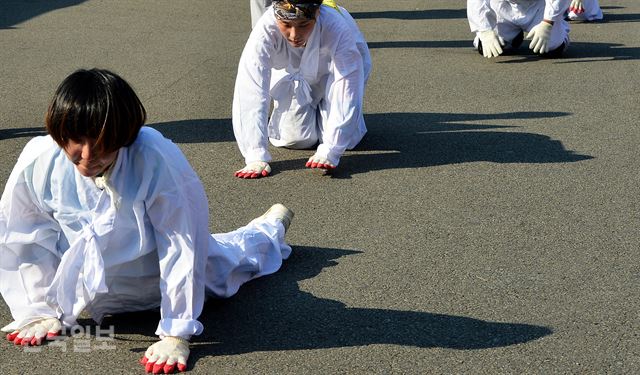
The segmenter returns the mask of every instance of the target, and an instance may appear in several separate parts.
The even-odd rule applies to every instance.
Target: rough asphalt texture
[[[43,114],[56,85],[76,68],[97,66],[117,71],[135,87],[148,111],[150,124],[178,143],[201,177],[210,200],[210,227],[213,232],[231,231],[264,212],[272,203],[282,202],[297,213],[287,237],[295,251],[279,273],[248,284],[232,299],[208,301],[201,317],[206,331],[194,339],[189,365],[192,374],[265,374],[602,373],[631,374],[640,370],[639,163],[640,4],[636,0],[602,1],[606,22],[572,24],[572,45],[564,59],[542,60],[529,53],[526,41],[516,54],[488,61],[473,50],[463,0],[418,1],[344,0],[369,42],[374,66],[366,93],[365,110],[369,133],[357,150],[347,152],[334,176],[316,176],[302,166],[313,151],[274,150],[273,177],[252,181],[237,180],[232,173],[243,165],[231,128],[231,104],[237,63],[250,29],[248,1],[160,1],[2,0],[0,10],[0,189],[4,185],[22,147],[31,136],[42,134]],[[78,334],[34,353],[0,341],[0,373],[143,374],[137,361],[152,342],[159,314],[153,311],[112,317],[103,322],[103,329],[113,326],[115,338],[104,341],[89,320],[80,321],[90,341]],[[0,301],[0,325],[11,322],[8,306]]]

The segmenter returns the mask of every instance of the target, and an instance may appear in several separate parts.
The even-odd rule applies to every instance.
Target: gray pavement
[[[601,1],[607,22],[572,24],[572,45],[565,58],[554,60],[537,59],[523,46],[520,54],[485,60],[471,48],[464,0],[340,1],[352,12],[370,44],[374,67],[364,103],[369,133],[358,149],[347,153],[334,177],[313,175],[302,167],[312,151],[274,150],[273,177],[252,181],[237,180],[231,173],[244,164],[233,140],[230,118],[235,68],[250,28],[248,3],[205,0],[179,1],[27,1],[2,0],[0,12],[0,189],[28,138],[41,132],[44,111],[56,85],[75,68],[97,66],[116,70],[134,86],[149,112],[149,123],[177,142],[202,178],[210,200],[211,230],[216,233],[238,228],[278,201],[297,212],[287,237],[295,251],[280,272],[248,284],[233,298],[208,302],[201,318],[206,331],[194,340],[189,365],[193,374],[317,373],[406,374],[457,373],[637,373],[640,368],[639,281],[639,114],[640,4],[634,0]],[[89,320],[80,321],[91,336],[89,343],[76,336],[33,353],[0,341],[0,373],[143,373],[136,361],[153,341],[158,313],[148,312],[109,317],[102,328],[113,326],[115,337],[104,350]],[[7,305],[0,301],[0,324],[12,320]]]

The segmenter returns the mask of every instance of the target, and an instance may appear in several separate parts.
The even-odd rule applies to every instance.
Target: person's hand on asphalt
[[[543,54],[549,52],[549,43],[551,35],[551,32],[553,25],[552,21],[542,20],[538,25],[534,26],[531,30],[527,35],[527,38],[531,38],[531,42],[529,48],[532,49],[534,53],[538,53]]]
[[[235,172],[234,175],[237,177],[247,179],[253,179],[267,176],[271,173],[271,168],[267,162],[260,161],[256,161],[248,164],[243,168]]]
[[[584,13],[584,11],[583,0],[572,0],[570,4],[569,11],[575,13],[575,14],[579,14]]]
[[[7,340],[12,342],[16,345],[31,346],[41,345],[43,339],[52,339],[60,334],[61,330],[61,322],[56,318],[43,318],[32,322],[6,335]]]
[[[166,336],[148,348],[140,362],[144,366],[147,373],[160,374],[172,374],[176,369],[179,373],[186,371],[188,358],[190,353],[189,342],[185,339],[181,337],[170,336]]]
[[[484,57],[488,58],[500,56],[503,52],[503,48],[504,44],[497,35],[494,30],[487,30],[479,33],[478,35],[482,46],[482,50]]]
[[[316,154],[315,154],[309,158],[305,165],[307,168],[316,169],[323,169],[328,171],[333,170],[337,167],[333,164],[327,159],[323,157],[321,157]]]

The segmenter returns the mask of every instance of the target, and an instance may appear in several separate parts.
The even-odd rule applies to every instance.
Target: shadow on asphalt
[[[640,47],[628,47],[623,44],[613,43],[583,42],[572,42],[569,48],[566,52],[563,58],[558,61],[564,63],[566,59],[581,59],[576,61],[569,61],[572,62],[580,62],[591,61],[582,59],[597,59],[597,61],[608,60],[635,60],[640,59]]]
[[[156,129],[161,132],[164,136],[178,143],[195,143],[218,142],[228,142],[235,141],[232,126],[231,119],[198,119],[194,120],[187,120],[148,124],[146,125]],[[39,127],[0,129],[0,140],[15,138],[29,137],[33,137],[47,134],[44,126]]]
[[[87,0],[34,0],[30,1],[18,0],[2,0],[0,3],[0,29],[9,29],[18,24],[48,12],[80,4]]]
[[[494,322],[460,316],[413,311],[348,307],[340,301],[321,298],[300,290],[298,282],[315,277],[325,269],[336,265],[339,258],[358,255],[362,251],[294,246],[292,255],[276,274],[258,279],[245,284],[235,296],[227,299],[213,299],[208,301],[200,318],[205,328],[202,335],[194,337],[191,354],[192,363],[203,357],[215,355],[228,355],[260,351],[313,349],[361,346],[375,344],[388,344],[429,348],[435,347],[465,350],[501,347],[529,342],[551,334],[553,330],[543,326],[515,323]],[[115,334],[134,334],[153,335],[159,318],[158,311],[115,315],[104,320],[103,326],[114,325]],[[149,343],[144,340],[144,346],[130,350],[143,353]],[[366,292],[366,286],[360,286],[353,293]],[[348,288],[348,285],[335,285],[339,288]]]
[[[519,119],[534,119],[562,117],[570,114],[562,112],[514,112],[510,113],[484,114],[428,113],[390,113],[364,115],[369,132],[353,152],[347,151],[340,160],[340,165],[333,174],[332,178],[348,178],[354,174],[382,170],[405,168],[419,168],[442,165],[484,161],[499,163],[564,163],[592,159],[592,156],[577,154],[564,148],[561,142],[544,135],[511,131],[496,131],[496,129],[515,128],[508,126],[461,123],[472,121],[489,121]],[[275,161],[270,163],[274,171],[278,170],[297,169],[306,160],[297,160]]]
[[[451,40],[449,41],[396,41],[374,42],[367,42],[368,48],[370,49],[393,48],[473,48],[472,40]]]
[[[604,19],[600,21],[596,21],[593,23],[611,23],[632,22],[640,22],[640,14],[636,13],[604,13]],[[601,7],[603,10],[607,7]],[[613,8],[612,6],[608,8]]]
[[[7,129],[0,129],[0,140],[15,138],[22,138],[26,137],[30,138],[47,134],[45,129],[43,125],[42,127],[19,128]]]
[[[196,119],[192,120],[183,120],[159,123],[147,124],[159,131],[167,138],[176,143],[198,143],[221,142],[235,142],[231,119]]]
[[[559,58],[551,59],[542,57],[533,53],[528,47],[528,43],[526,40],[521,47],[515,50],[506,50],[504,56],[498,58],[495,62],[501,64],[522,63],[539,60],[549,60],[559,64],[573,63],[597,62],[615,60],[635,60],[640,59],[640,48],[636,47],[628,47],[623,44],[615,43],[581,42],[572,41],[566,52]]]
[[[424,19],[458,19],[467,18],[466,8],[461,9],[442,9],[420,10],[394,11],[362,12],[349,12],[354,19],[380,19],[378,18],[395,19],[415,20]]]

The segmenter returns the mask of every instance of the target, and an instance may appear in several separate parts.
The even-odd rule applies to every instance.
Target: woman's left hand
[[[327,159],[326,158],[315,155],[311,156],[305,165],[306,167],[314,169],[319,169],[332,170],[336,168],[336,166]]]
[[[139,363],[145,366],[146,373],[161,374],[168,374],[173,373],[176,368],[178,372],[186,371],[188,358],[190,353],[189,342],[185,339],[181,337],[170,336],[166,336],[156,343],[150,346],[146,351],[144,356]]]

